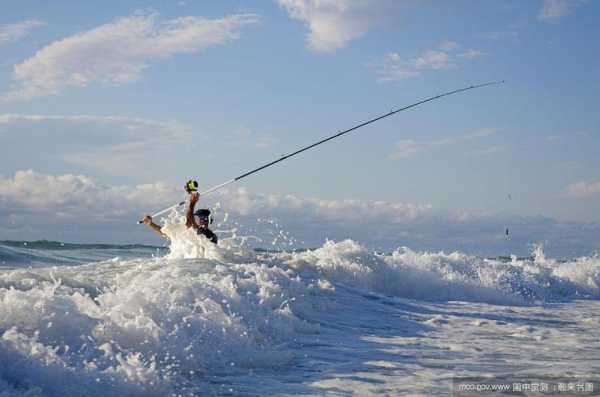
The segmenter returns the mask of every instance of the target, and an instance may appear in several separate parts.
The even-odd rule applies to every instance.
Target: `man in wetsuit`
[[[210,211],[207,209],[200,209],[194,212],[195,206],[199,199],[199,195],[196,191],[190,194],[190,199],[186,214],[186,227],[195,229],[198,235],[202,235],[215,244],[217,244],[218,240],[217,236],[209,229],[210,219]],[[143,223],[149,226],[150,228],[163,237],[167,237],[162,231],[160,225],[154,223],[151,216],[148,215],[143,218]]]

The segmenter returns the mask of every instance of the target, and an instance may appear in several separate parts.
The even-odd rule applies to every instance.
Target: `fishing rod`
[[[420,105],[446,96],[482,87],[505,83],[503,79],[502,81],[497,81],[474,85],[440,94],[417,102],[407,106],[389,112],[364,122],[307,146],[300,149],[290,154],[286,155],[241,175],[213,187],[205,191],[199,193],[199,196],[205,196],[228,185],[287,159],[319,145],[334,139],[365,126],[403,111]],[[185,200],[154,214],[151,217],[155,217],[185,204]],[[188,190],[188,194],[195,189]],[[141,220],[137,223],[143,223]]]

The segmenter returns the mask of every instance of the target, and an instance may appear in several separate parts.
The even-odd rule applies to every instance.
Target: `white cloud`
[[[307,47],[315,51],[330,52],[344,47],[351,41],[360,37],[376,25],[384,21],[387,15],[400,3],[393,0],[380,0],[375,2],[368,0],[278,0],[279,4],[285,9],[292,18],[302,21],[308,26],[310,32],[306,40]]]
[[[106,186],[87,176],[70,174],[56,175],[41,174],[30,170],[16,172],[13,178],[0,179],[0,204],[12,212],[30,212],[65,218],[76,218],[83,214],[89,214],[91,221],[100,218],[106,219],[131,213],[143,206],[159,206],[166,202],[177,200],[177,190],[162,183],[137,185],[132,187],[124,186]]]
[[[149,119],[113,116],[65,115],[44,115],[0,114],[0,144],[10,152],[0,159],[0,164],[3,168],[23,166],[25,162],[31,162],[30,153],[35,153],[35,159],[51,163],[60,161],[90,169],[94,169],[114,175],[130,175],[139,176],[145,170],[157,169],[156,159],[161,150],[167,146],[172,147],[189,141],[192,135],[190,130],[184,125],[176,121],[158,121]],[[28,142],[26,146],[21,143]],[[17,135],[19,140],[15,141]]]
[[[487,255],[495,255],[508,251],[520,255],[528,253],[532,241],[546,241],[549,250],[572,256],[575,250],[586,253],[599,248],[600,225],[594,224],[560,223],[550,218],[540,216],[530,217],[470,213],[463,211],[440,211],[427,204],[357,200],[328,200],[289,195],[254,193],[240,187],[218,192],[201,200],[200,205],[216,210],[216,223],[224,221],[224,210],[230,214],[228,224],[214,227],[222,238],[229,235],[222,230],[235,227],[240,236],[264,236],[257,246],[268,247],[273,237],[282,231],[298,241],[300,246],[320,246],[328,238],[336,240],[351,238],[370,247],[388,250],[406,246],[416,249],[439,250],[459,250]],[[0,239],[49,239],[80,242],[112,242],[121,243],[142,242],[157,243],[161,241],[146,227],[135,224],[143,213],[162,209],[179,201],[183,195],[182,189],[162,183],[107,186],[88,176],[71,174],[52,175],[29,171],[17,171],[11,178],[0,177]],[[503,237],[506,224],[511,224],[513,239],[509,242]]]
[[[457,67],[447,52],[435,50],[427,50],[417,57],[405,59],[401,57],[399,53],[388,53],[378,69],[379,81],[394,81],[419,76],[423,71],[430,70],[436,70],[449,69]]]
[[[451,145],[472,139],[479,138],[495,134],[498,130],[491,128],[485,128],[473,133],[464,135],[446,138],[438,140],[425,141],[403,140],[397,142],[392,153],[387,157],[392,160],[404,159],[412,156],[418,153],[434,148],[434,147]]]
[[[16,41],[28,35],[31,29],[45,25],[45,23],[33,19],[29,19],[31,20],[27,20],[12,24],[4,25],[0,26],[0,45],[7,43]]]
[[[458,43],[455,42],[450,40],[443,40],[438,46],[441,50],[448,51],[450,51],[458,48],[459,47]]]
[[[24,225],[37,224],[40,230],[52,227],[58,223],[71,225],[79,230],[102,227],[97,222],[106,224],[115,223],[129,224],[134,231],[142,230],[140,236],[151,237],[144,228],[134,228],[135,221],[144,213],[163,209],[181,200],[183,193],[182,189],[162,183],[147,184],[132,186],[123,185],[107,186],[88,176],[72,174],[52,175],[27,170],[16,172],[13,177],[0,178],[0,224]],[[342,233],[345,227],[352,229],[371,228],[376,225],[389,227],[411,223],[432,215],[433,211],[431,205],[380,201],[348,200],[325,200],[317,198],[306,198],[289,195],[253,193],[243,188],[230,188],[201,199],[200,205],[214,207],[216,203],[233,218],[244,223],[256,223],[257,219],[276,219],[293,229],[301,228],[300,234],[305,238],[324,240],[323,231]],[[0,227],[0,239],[7,238],[1,234],[4,228]],[[105,230],[106,235],[110,235],[111,231]],[[218,222],[224,219],[220,216]]]
[[[38,173],[31,170],[23,170],[15,173],[14,177],[5,179],[0,178],[0,202],[39,212],[58,212],[72,216],[77,216],[84,212],[101,213],[103,217],[119,216],[137,209],[158,210],[179,201],[183,193],[181,189],[161,183],[130,186],[107,186],[88,176],[71,174],[55,175]],[[359,221],[363,219],[401,223],[411,221],[430,212],[432,207],[426,204],[412,204],[382,201],[342,200],[326,200],[315,198],[302,198],[291,195],[253,193],[244,188],[232,188],[213,194],[211,201],[217,200],[234,214],[245,216],[266,216],[280,214],[294,215],[301,214],[305,217],[318,218],[330,221]]]
[[[544,21],[550,22],[557,21],[570,13],[573,8],[586,2],[586,0],[543,0],[541,9],[538,14],[538,18]]]
[[[273,147],[278,142],[276,137],[264,132],[253,131],[243,126],[227,133],[214,132],[210,135],[195,125],[189,126],[176,120],[159,120],[137,117],[85,115],[4,114],[0,114],[0,146],[2,154],[0,158],[0,170],[7,172],[31,168],[54,172],[72,172],[101,177],[112,176],[151,180],[157,179],[172,180],[173,175],[179,175],[182,169],[213,167],[216,157],[226,153],[225,157],[231,159],[242,154],[247,155]]]
[[[457,55],[459,57],[467,59],[473,59],[481,57],[485,55],[485,53],[477,50],[471,49]]]
[[[261,133],[257,133],[253,131],[249,128],[244,126],[240,126],[233,131],[231,135],[231,139],[229,144],[236,147],[242,147],[246,148],[250,147],[254,147],[258,149],[264,149],[272,147],[277,141],[273,136],[266,134]]]
[[[414,59],[414,65],[415,69],[420,70],[432,70],[447,69],[455,67],[455,66],[447,52],[431,50],[427,50],[419,56]]]
[[[151,127],[160,127],[166,129],[172,128],[176,124],[175,122],[169,123],[140,118],[113,116],[72,115],[52,115],[30,114],[14,114],[9,113],[5,114],[0,114],[0,126],[5,125],[30,124],[36,123],[57,122],[86,123],[115,124],[119,124],[123,126],[126,131],[137,131],[144,128]]]
[[[567,193],[572,196],[578,198],[586,198],[594,196],[600,196],[600,181],[594,182],[590,182],[582,181],[569,185],[567,188]]]
[[[561,18],[567,14],[569,10],[569,2],[574,0],[543,0],[542,7],[539,12],[538,17],[543,20],[556,20]]]
[[[492,145],[476,150],[475,153],[476,155],[483,156],[487,156],[505,152],[506,148],[503,146],[496,145]]]
[[[491,40],[496,40],[513,39],[519,37],[519,32],[516,27],[512,27],[504,30],[493,31],[481,34],[480,37]]]
[[[219,196],[219,199],[224,206],[241,215],[266,216],[274,216],[283,215],[290,219],[299,216],[309,219],[318,219],[322,221],[357,222],[368,219],[369,222],[382,221],[394,223],[403,223],[417,219],[432,211],[431,205],[381,201],[345,200],[327,200],[316,198],[303,198],[292,195],[253,193],[243,188],[229,190]]]
[[[15,66],[13,78],[16,82],[11,91],[4,95],[4,100],[27,99],[40,96],[57,94],[68,87],[84,87],[92,83],[118,85],[137,80],[151,60],[168,58],[179,53],[196,53],[207,47],[225,42],[237,38],[241,27],[258,22],[258,16],[251,14],[232,15],[219,19],[209,19],[197,16],[190,16],[159,22],[157,14],[135,14],[52,43],[38,51],[34,56]]]
[[[394,51],[387,54],[382,62],[372,64],[376,69],[378,80],[382,82],[395,81],[418,76],[427,71],[444,70],[453,69],[459,66],[459,60],[472,60],[480,57],[484,55],[482,52],[472,49],[457,54],[456,51],[460,46],[456,43],[451,41],[445,40],[434,49],[425,50],[417,56],[409,57],[404,57]]]

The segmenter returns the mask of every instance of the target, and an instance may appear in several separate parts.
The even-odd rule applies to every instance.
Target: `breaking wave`
[[[223,239],[217,246],[175,224],[167,224],[166,229],[172,240],[169,252],[156,251],[155,247],[86,247],[25,248],[18,245],[0,245],[4,269],[0,269],[0,396],[126,395],[134,396],[195,395],[210,387],[213,377],[246,373],[250,370],[276,370],[293,364],[297,350],[293,349],[306,335],[319,335],[320,329],[319,314],[333,310],[338,290],[346,289],[411,300],[484,302],[495,304],[526,305],[574,299],[600,299],[600,257],[584,257],[564,262],[546,258],[539,246],[531,259],[487,259],[460,253],[431,253],[402,248],[386,254],[373,252],[355,241],[326,242],[321,248],[297,252],[255,252],[235,236]],[[116,251],[116,255],[107,260],[101,256]]]

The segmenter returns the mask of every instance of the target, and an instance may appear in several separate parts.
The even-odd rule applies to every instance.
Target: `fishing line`
[[[247,172],[239,176],[224,182],[200,193],[199,196],[204,196],[251,175],[310,149],[348,133],[356,130],[365,126],[403,111],[420,105],[443,97],[470,90],[487,86],[501,84],[505,82],[502,80],[475,85],[447,92],[422,100],[401,108],[389,112],[364,122],[307,146],[300,149],[288,155],[284,155],[280,158]],[[151,217],[155,217],[185,204],[185,200],[154,214]],[[137,223],[143,223],[141,220]]]

